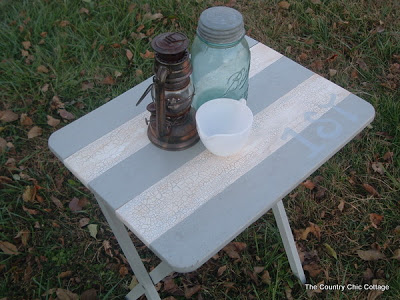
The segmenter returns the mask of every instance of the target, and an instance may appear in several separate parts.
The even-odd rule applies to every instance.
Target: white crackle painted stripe
[[[147,127],[144,121],[145,117],[149,118],[150,114],[146,111],[125,123],[68,157],[64,162],[68,169],[87,187],[88,183],[102,174],[106,171],[144,147],[149,143],[146,131]],[[283,56],[271,48],[259,43],[251,48],[251,58],[250,77],[252,77],[260,72],[277,60]]]
[[[248,144],[236,155],[226,158],[215,156],[206,150],[169,175],[158,182],[119,208],[116,212],[119,217],[142,241],[149,245],[167,231],[182,221],[202,205],[218,194],[293,138],[282,139],[284,129],[288,127],[300,133],[311,123],[310,119],[306,120],[304,113],[309,112],[316,112],[313,116],[314,120],[319,118],[331,108],[321,107],[321,103],[329,103],[331,94],[336,94],[335,106],[351,93],[317,75],[313,75],[288,93],[260,112],[255,117],[251,135]]]

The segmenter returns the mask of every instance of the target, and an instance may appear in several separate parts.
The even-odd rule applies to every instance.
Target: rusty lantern
[[[192,71],[188,50],[189,40],[183,33],[175,32],[168,32],[156,36],[152,41],[151,45],[155,52],[154,71],[153,83],[149,86],[136,105],[140,103],[151,90],[152,102],[147,105],[147,110],[151,113],[150,120],[145,119],[148,126],[148,136],[151,142],[158,147],[167,150],[182,150],[192,146],[199,140],[195,120],[195,111],[191,106],[192,100],[194,93],[194,87],[190,78]]]

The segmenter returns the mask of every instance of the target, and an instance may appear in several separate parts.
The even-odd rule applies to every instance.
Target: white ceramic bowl
[[[214,154],[220,156],[228,156],[237,153],[246,143],[250,134],[253,121],[253,114],[246,104],[246,99],[236,100],[225,98],[219,98],[217,99],[211,100],[202,105],[196,112],[196,120],[197,130],[201,140],[207,149]]]

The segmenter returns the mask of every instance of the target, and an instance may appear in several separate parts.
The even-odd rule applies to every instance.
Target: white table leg
[[[154,286],[154,284],[150,276],[142,262],[140,257],[135,247],[132,242],[126,229],[122,222],[118,219],[113,211],[100,199],[96,197],[100,207],[109,224],[133,271],[135,275],[138,280],[139,284],[135,289],[135,293],[129,293],[129,299],[133,300],[138,298],[144,293],[148,300],[160,300],[159,295]]]
[[[293,236],[283,204],[282,200],[280,200],[272,207],[275,218],[284,246],[289,262],[291,268],[296,277],[298,277],[303,284],[305,284],[306,280],[305,276],[297,250]]]

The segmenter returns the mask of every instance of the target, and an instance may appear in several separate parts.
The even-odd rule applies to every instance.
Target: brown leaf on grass
[[[229,244],[223,248],[223,250],[230,258],[235,259],[240,259],[240,256],[235,246],[231,245],[233,244]]]
[[[56,206],[59,210],[63,210],[64,208],[64,207],[61,201],[57,198],[53,196],[51,196],[51,199],[52,201]]]
[[[357,253],[359,257],[363,260],[368,261],[374,261],[385,258],[385,255],[379,251],[377,250],[368,250],[364,251],[362,250],[358,250]]]
[[[81,218],[79,221],[79,227],[81,227],[81,228],[89,224],[90,220],[89,218]]]
[[[18,114],[17,114],[10,110],[5,110],[7,111],[0,111],[0,120],[4,122],[12,122],[16,120],[18,120]]]
[[[360,76],[358,76],[358,71],[357,70],[353,70],[351,73],[351,78],[356,79]]]
[[[287,1],[280,1],[278,4],[279,7],[283,9],[287,9],[285,10],[289,9],[290,5]]]
[[[303,266],[304,271],[308,271],[310,277],[315,277],[323,271],[319,264],[312,262],[314,263],[307,264]]]
[[[89,89],[93,89],[94,88],[94,84],[95,83],[86,81],[82,83],[81,88],[82,91],[85,91]]]
[[[121,45],[119,43],[115,43],[110,46],[113,48],[121,48]]]
[[[43,65],[41,65],[37,67],[37,72],[42,73],[48,73],[49,71],[49,69]]]
[[[371,223],[371,224],[374,228],[378,228],[378,226],[382,221],[384,217],[381,215],[379,215],[375,213],[370,213],[369,216]]]
[[[217,276],[219,277],[226,271],[227,267],[226,265],[219,267],[217,272]]]
[[[61,272],[57,277],[61,279],[71,277],[73,273],[71,270],[69,270],[67,271]]]
[[[384,292],[385,291],[381,290],[376,289],[378,290],[373,290],[369,291],[368,295],[366,300],[376,300],[379,296],[383,294]],[[384,280],[380,279],[373,279],[372,281],[372,285],[380,285],[382,286],[386,284]]]
[[[92,288],[90,289],[85,291],[81,294],[80,299],[81,300],[96,300],[100,299],[98,298],[96,289]]]
[[[146,38],[146,35],[143,33],[137,33],[133,32],[132,31],[131,36],[133,39],[138,39],[140,40]]]
[[[29,56],[29,52],[25,50],[21,50],[21,55],[24,57],[28,57]]]
[[[24,191],[22,195],[22,197],[25,202],[33,202],[35,198],[37,190],[36,189],[34,186],[26,186]]]
[[[303,186],[310,190],[314,189],[315,188],[315,184],[310,180],[306,180],[306,181],[302,183]]]
[[[263,283],[270,285],[271,283],[271,278],[269,273],[266,269],[261,277]]]
[[[380,196],[379,194],[371,185],[364,183],[363,186],[366,191],[372,195],[375,196],[379,197]]]
[[[373,162],[371,165],[372,169],[376,172],[382,175],[384,174],[384,168],[382,163],[380,162]]]
[[[41,87],[41,91],[43,92],[47,92],[49,88],[49,84],[47,83],[45,84]]]
[[[16,234],[15,238],[21,238],[21,242],[24,247],[26,247],[29,239],[30,233],[28,229],[24,229],[24,230],[19,231],[17,235]]]
[[[31,215],[35,215],[39,214],[39,211],[38,210],[26,208],[24,205],[23,207],[22,207],[24,211]]]
[[[145,26],[142,24],[137,28],[136,32],[138,33],[143,30]]]
[[[79,199],[75,197],[74,198],[73,197],[69,203],[69,208],[72,210],[70,211],[76,212],[82,210],[82,208],[79,204]]]
[[[83,7],[81,9],[80,7],[79,13],[84,13],[88,15],[89,15],[89,10],[87,8]]]
[[[59,126],[60,120],[52,117],[53,116],[47,115],[47,123],[49,126],[56,127],[58,124]]]
[[[338,206],[337,206],[340,211],[342,212],[344,208],[345,202],[343,199],[340,199],[340,202]]]
[[[155,55],[155,53],[151,51],[147,50],[146,51],[143,55],[143,53],[140,53],[140,56],[144,59],[153,59]]]
[[[131,61],[133,57],[133,53],[128,49],[126,51],[126,56],[129,61]]]
[[[329,73],[330,77],[332,77],[336,75],[337,74],[337,70],[333,69],[329,69]]]
[[[394,153],[389,151],[387,152],[383,155],[383,159],[386,161],[392,160]]]
[[[147,13],[143,16],[143,19],[153,20],[151,21],[163,18],[163,15],[160,13],[150,14],[152,13]]]
[[[61,27],[65,27],[70,24],[70,22],[66,20],[62,20],[61,22],[60,20],[59,26]]]
[[[59,108],[58,113],[63,119],[67,120],[71,120],[75,119],[75,115],[71,113],[64,109],[60,109]]]
[[[190,299],[194,294],[198,293],[201,289],[202,288],[201,285],[195,285],[195,286],[188,288],[190,287],[185,286],[184,289],[184,294],[186,299]]]
[[[114,74],[115,77],[117,78],[123,75],[122,74],[122,73],[118,71],[115,71]]]
[[[129,41],[125,38],[120,42],[122,45],[126,45],[128,42]]]
[[[129,272],[127,267],[123,265],[123,267],[122,265],[119,269],[119,273],[121,277],[122,277],[126,276]]]
[[[254,267],[254,272],[257,274],[261,273],[264,269],[265,268],[261,266],[258,266]]]
[[[396,249],[394,252],[392,257],[390,258],[400,260],[400,249]]]
[[[135,72],[135,75],[138,77],[143,76],[143,71],[141,69],[137,69]]]
[[[115,80],[111,77],[113,76],[108,76],[106,77],[105,77],[101,83],[107,85],[111,85],[115,84]]]
[[[57,299],[60,300],[78,300],[79,298],[79,296],[77,294],[73,293],[70,291],[59,288],[56,291]]]
[[[42,135],[42,129],[40,127],[36,126],[32,127],[29,131],[27,135],[29,140],[30,139],[31,139],[36,137]]]
[[[22,115],[21,113],[20,120],[20,124],[23,126],[29,126],[33,125],[33,122],[31,118],[25,113],[23,113]]]
[[[105,253],[111,257],[113,257],[113,254],[111,250],[111,246],[109,241],[108,240],[104,240],[102,244],[103,244],[103,247],[105,251]]]
[[[297,57],[299,61],[303,61],[307,59],[308,57],[308,55],[307,54],[303,52],[304,53],[302,53]]]
[[[31,42],[29,41],[23,41],[22,44],[25,50],[28,50],[31,46]]]
[[[48,33],[46,32],[41,32],[40,35],[41,37],[46,38]]]
[[[6,254],[12,255],[16,255],[20,253],[17,251],[17,247],[13,244],[10,243],[6,241],[0,241],[0,249]]]
[[[63,109],[65,107],[64,103],[60,100],[58,96],[54,95],[50,104],[51,109]]]
[[[250,270],[247,270],[244,272],[248,277],[249,278],[255,283],[256,287],[257,285],[258,287],[259,283],[257,276],[255,272],[251,272]]]
[[[321,60],[315,60],[315,61],[311,63],[310,67],[315,70],[319,71],[323,69],[323,61]]]
[[[7,148],[7,141],[1,137],[0,138],[0,153],[4,152]]]
[[[374,277],[374,275],[371,269],[369,268],[368,268],[364,271],[363,276],[363,281],[366,282],[370,282]]]
[[[179,288],[174,281],[173,278],[169,277],[164,280],[163,290],[166,292],[170,293],[174,293],[178,291],[179,289]]]

